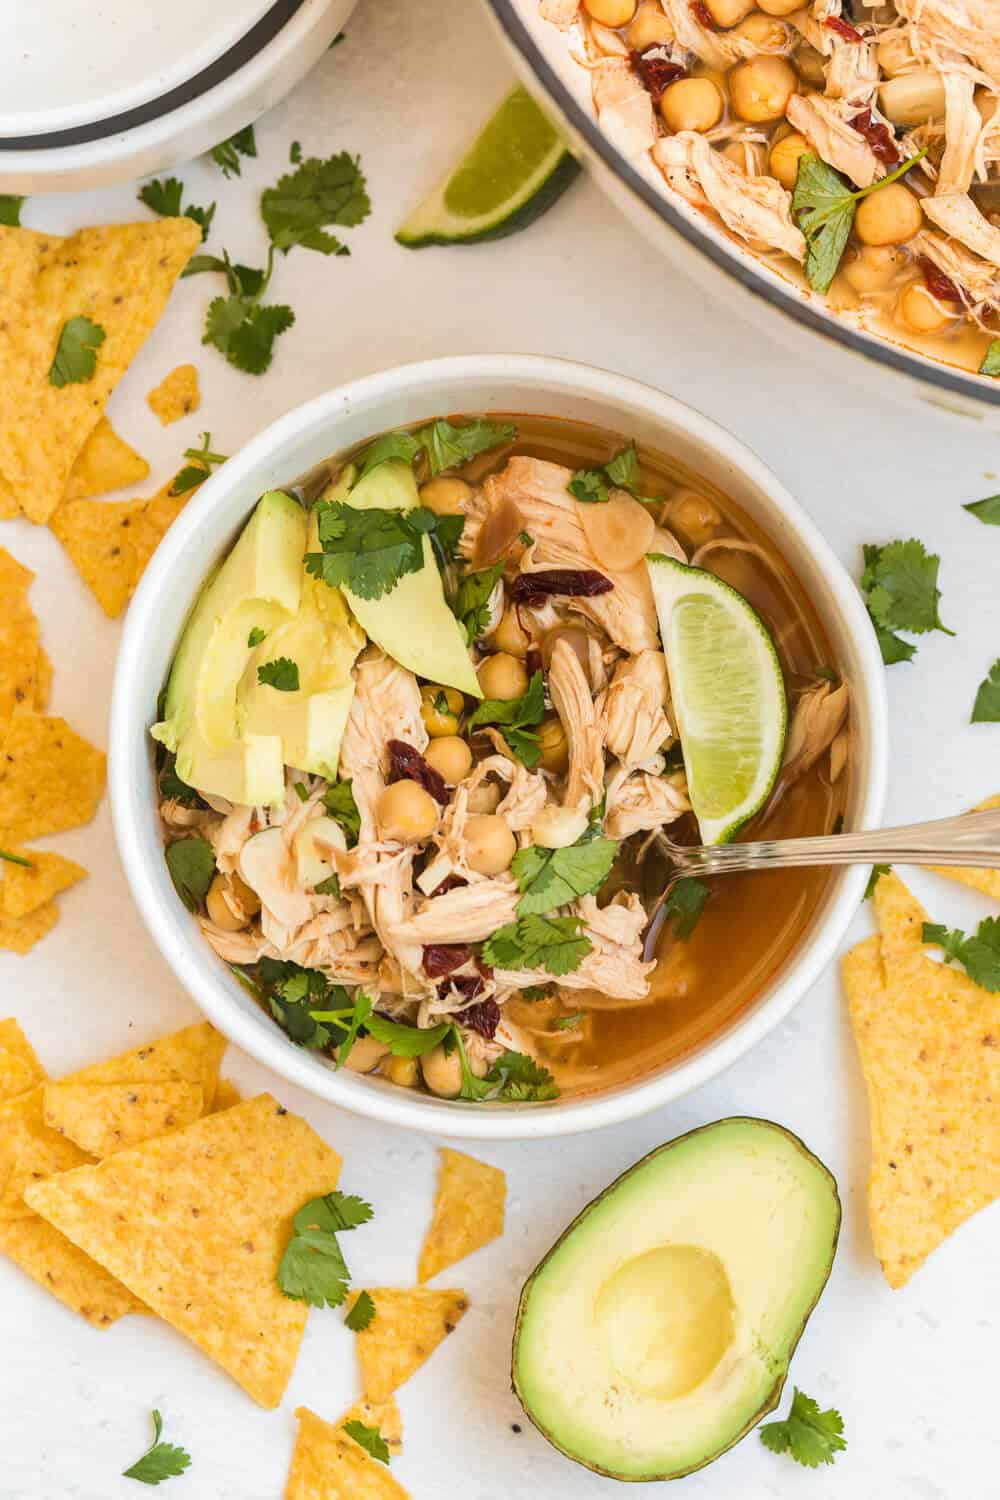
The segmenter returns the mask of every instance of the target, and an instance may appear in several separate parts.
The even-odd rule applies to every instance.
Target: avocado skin
[[[528,1277],[521,1291],[513,1332],[511,1363],[511,1386],[527,1418],[548,1443],[569,1459],[591,1471],[624,1483],[662,1482],[684,1478],[714,1462],[738,1443],[779,1404],[791,1361],[798,1343],[828,1281],[837,1249],[842,1221],[842,1206],[836,1181],[833,1175],[796,1134],[775,1122],[756,1117],[730,1116],[696,1128],[653,1149],[618,1176],[605,1190],[587,1204],[553,1244]],[[535,1281],[555,1254],[599,1205],[635,1172],[653,1160],[695,1137],[722,1127],[742,1124],[766,1127],[783,1135],[827,1180],[836,1208],[836,1220],[830,1245],[826,1272],[802,1318],[798,1331],[788,1347],[785,1365],[764,1402],[746,1424],[726,1442],[697,1462],[670,1474],[623,1475],[586,1460],[563,1447],[555,1436],[536,1419],[523,1396],[517,1379],[517,1355],[521,1327],[529,1296]]]

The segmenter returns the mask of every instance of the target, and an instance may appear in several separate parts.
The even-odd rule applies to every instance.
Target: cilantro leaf
[[[971,718],[972,723],[988,722],[993,723],[1000,722],[1000,657],[993,664],[987,676],[979,686]]]
[[[181,779],[176,770],[176,764],[172,763],[162,771],[159,780],[159,789],[162,796],[188,807],[203,807],[207,806],[196,790]]]
[[[517,437],[517,428],[510,424],[499,424],[483,419],[456,426],[445,419],[438,419],[415,431],[414,438],[426,452],[431,475],[436,475],[445,469],[463,464],[473,457],[506,443],[512,442]]]
[[[349,1330],[356,1332],[364,1331],[371,1323],[375,1315],[375,1306],[372,1298],[368,1291],[363,1290],[358,1296],[345,1318],[345,1324]]]
[[[273,357],[274,340],[294,324],[295,316],[291,308],[280,304],[261,304],[243,295],[235,294],[228,297],[217,297],[209,305],[202,343],[214,345],[233,366],[248,374],[260,374],[270,367]]]
[[[817,1402],[796,1388],[788,1418],[766,1424],[759,1429],[760,1438],[766,1447],[776,1453],[787,1452],[796,1462],[810,1468],[834,1462],[836,1453],[845,1449],[847,1445],[843,1435],[843,1423],[840,1413],[832,1408],[821,1412]]]
[[[252,267],[231,261],[228,252],[224,250],[222,257],[206,254],[195,255],[188,262],[182,274],[182,279],[206,272],[217,272],[225,275],[230,293],[254,299],[262,293],[270,279],[270,270]]]
[[[980,520],[983,524],[1000,526],[1000,494],[996,494],[978,501],[965,504],[962,508]]]
[[[175,1445],[161,1442],[162,1420],[160,1412],[154,1408],[152,1415],[154,1434],[153,1443],[143,1456],[123,1472],[123,1477],[127,1477],[149,1485],[157,1485],[170,1477],[180,1476],[190,1465],[191,1457],[185,1450]]]
[[[260,997],[266,1001],[275,1020],[295,1044],[314,1050],[329,1048],[335,1036],[342,1037],[347,1034],[356,1009],[343,986],[332,984],[321,971],[305,968],[292,962],[263,957],[258,961],[256,972],[262,992]]]
[[[107,337],[104,328],[82,315],[77,315],[66,321],[63,325],[48,376],[50,383],[58,388],[62,388],[69,384],[87,382],[93,375],[96,367],[97,351]]]
[[[303,160],[300,140],[293,140],[290,146],[289,153],[289,160],[291,164],[298,165]]]
[[[498,563],[489,568],[466,574],[459,584],[453,609],[465,632],[467,642],[471,643],[486,632],[489,624],[489,600],[503,573],[503,563]]]
[[[871,898],[880,879],[891,872],[892,866],[887,864],[874,864],[865,889],[863,900],[867,900]]]
[[[548,998],[549,990],[543,986],[530,986],[523,989],[519,992],[519,998],[532,1002],[544,1000]]]
[[[543,969],[557,977],[576,970],[592,947],[590,940],[582,934],[580,919],[574,916],[553,917],[531,912],[503,926],[488,939],[483,947],[483,959],[491,966],[507,969]]]
[[[248,648],[252,649],[263,642],[266,638],[266,632],[259,627],[255,626],[250,631],[248,635],[247,642]]]
[[[630,444],[611,459],[605,467],[605,473],[613,486],[625,489],[632,493],[637,489],[639,480],[639,466],[637,449],[634,444]]]
[[[372,1015],[366,1023],[366,1029],[376,1040],[388,1046],[393,1056],[412,1058],[424,1055],[444,1040],[451,1028],[450,1023],[446,1022],[431,1028],[420,1028],[394,1022],[378,1015]]]
[[[589,829],[576,843],[565,848],[545,849],[539,846],[529,846],[515,854],[511,867],[522,893],[517,909],[519,916],[547,912],[569,903],[580,896],[598,890],[606,878],[618,853],[618,842],[604,837],[594,837]]]
[[[200,448],[190,447],[184,450],[184,456],[193,460],[192,464],[181,469],[171,483],[168,493],[172,496],[176,496],[195,488],[204,481],[215,466],[226,461],[227,456],[211,451],[211,435],[207,432],[202,432],[202,444]]]
[[[888,665],[911,661],[916,653],[916,646],[904,640],[892,631],[887,630],[880,626],[875,626],[875,632],[884,664]]]
[[[258,682],[284,692],[298,691],[300,686],[299,666],[288,657],[279,657],[259,665],[257,673]]]
[[[208,476],[208,470],[198,465],[188,465],[179,470],[171,482],[168,492],[170,496],[178,496],[192,490],[201,484]]]
[[[532,728],[541,722],[544,716],[544,688],[542,672],[534,672],[525,695],[513,700],[485,700],[479,704],[468,720],[467,728],[471,730],[482,724],[491,724],[500,726],[511,749],[529,768],[535,766],[542,755],[537,737]]]
[[[183,183],[174,176],[163,180],[155,178],[141,187],[137,195],[139,200],[158,215],[168,217],[187,216],[201,227],[203,242],[207,237],[216,209],[214,201],[207,209],[191,204],[182,210]]]
[[[634,443],[624,448],[605,465],[597,469],[576,471],[567,487],[575,498],[585,503],[607,503],[610,499],[610,488],[624,489],[643,504],[658,503],[641,493],[638,452]]]
[[[664,905],[665,915],[672,920],[674,936],[680,940],[686,940],[694,930],[699,920],[710,893],[708,887],[701,881],[691,876],[678,881],[669,894]]]
[[[1000,993],[1000,918],[989,917],[980,922],[975,934],[969,937],[960,930],[950,930],[939,924],[924,923],[922,937],[924,943],[937,945],[942,948],[946,961],[960,964],[975,983],[990,993]]]
[[[839,267],[852,226],[858,202],[905,175],[926,153],[925,148],[900,164],[894,171],[863,189],[854,191],[841,176],[812,152],[805,152],[799,159],[792,201],[792,212],[806,240],[805,274],[811,288],[826,293]]]
[[[979,373],[993,377],[1000,376],[1000,339],[993,339],[989,345],[983,360],[979,368]]]
[[[940,591],[937,585],[940,556],[928,552],[920,540],[895,541],[881,546],[868,544],[863,547],[864,567],[860,587],[878,638],[884,661],[888,664],[912,659],[916,648],[895,634],[900,629],[917,634],[938,630],[949,635],[955,634],[941,623],[939,612]]]
[[[330,586],[346,588],[364,599],[378,599],[391,592],[404,574],[420,571],[424,565],[423,535],[435,529],[438,520],[429,510],[418,508],[408,512],[374,507],[360,510],[340,501],[321,501],[317,508],[319,535],[323,552],[306,554],[305,563],[309,574],[322,578]]]
[[[15,227],[20,226],[20,216],[21,208],[25,200],[24,196],[0,194],[0,225]]]
[[[273,246],[285,253],[296,245],[325,254],[345,255],[349,252],[339,239],[325,231],[324,226],[333,224],[352,227],[361,223],[370,212],[370,202],[358,158],[341,151],[324,160],[309,158],[299,164],[295,172],[282,175],[275,187],[265,190],[261,199],[261,212]]]
[[[369,1427],[354,1418],[344,1425],[343,1431],[364,1449],[373,1458],[387,1465],[390,1458],[389,1449],[378,1427]]]
[[[323,796],[323,800],[326,810],[344,830],[349,848],[357,843],[360,832],[360,814],[353,794],[351,778],[333,782]]]
[[[195,911],[204,900],[215,874],[215,859],[212,847],[206,839],[198,835],[177,840],[165,848],[165,859],[175,890],[188,910]]]
[[[396,459],[412,465],[421,450],[420,445],[412,434],[405,431],[390,431],[377,438],[365,452],[360,472],[359,478],[363,478],[376,467],[387,461]]]
[[[313,887],[313,893],[319,895],[329,895],[340,898],[342,894],[338,875],[335,872]]]
[[[241,175],[241,156],[252,158],[258,156],[253,124],[245,127],[211,149],[210,154],[211,158],[221,169],[226,179],[234,174]]]
[[[341,1305],[347,1296],[349,1273],[337,1238],[338,1234],[358,1227],[372,1219],[373,1210],[364,1200],[335,1191],[311,1200],[302,1206],[294,1215],[292,1235],[282,1256],[277,1275],[278,1285],[287,1297],[318,1307]]]
[[[610,491],[605,472],[601,470],[589,470],[581,469],[574,472],[567,488],[576,499],[584,503],[607,503],[610,498]]]
[[[549,1071],[530,1057],[514,1051],[504,1051],[494,1062],[485,1076],[480,1079],[472,1072],[459,1026],[452,1026],[450,1039],[444,1044],[448,1050],[449,1044],[458,1048],[462,1072],[462,1085],[459,1097],[464,1100],[479,1102],[496,1099],[520,1102],[542,1101],[558,1097],[560,1091]]]

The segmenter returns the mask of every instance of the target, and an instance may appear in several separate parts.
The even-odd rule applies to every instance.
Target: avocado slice
[[[699,1128],[654,1150],[617,1180],[577,1217],[531,1275],[521,1295],[514,1336],[512,1383],[528,1417],[557,1449],[588,1468],[623,1481],[676,1479],[710,1463],[745,1435],[779,1400],[792,1353],[828,1278],[838,1239],[842,1210],[833,1176],[796,1136],[774,1123],[752,1118],[730,1118]]]

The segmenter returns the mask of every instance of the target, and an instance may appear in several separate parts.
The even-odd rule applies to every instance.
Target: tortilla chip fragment
[[[296,1412],[299,1428],[283,1500],[408,1500],[408,1493],[394,1478],[386,1465],[373,1458],[338,1427],[325,1422],[309,1409],[301,1406]]]
[[[0,548],[0,741],[18,706],[34,707],[40,650],[38,623],[28,599],[28,593],[34,574],[15,559],[6,549]]]
[[[463,1153],[447,1148],[440,1148],[441,1167],[432,1221],[421,1252],[417,1278],[421,1284],[503,1234],[506,1182],[504,1173]]]
[[[334,1425],[336,1429],[342,1429],[350,1422],[357,1421],[368,1427],[377,1427],[392,1456],[402,1452],[403,1440],[403,1427],[402,1416],[396,1401],[391,1398],[386,1403],[375,1403],[363,1398],[344,1413]]]
[[[24,956],[44,937],[52,930],[58,920],[59,912],[55,903],[49,903],[26,915],[16,919],[0,915],[0,948]]]
[[[216,1113],[231,1108],[242,1101],[242,1096],[233,1082],[227,1078],[219,1078],[215,1092],[215,1096],[211,1108],[211,1112]]]
[[[43,647],[39,646],[37,659],[34,704],[35,710],[39,713],[44,713],[49,705],[52,684],[53,670],[51,661]]]
[[[0,833],[6,841],[24,842],[86,824],[94,817],[104,787],[106,756],[74,732],[62,717],[40,715],[23,709],[15,712],[0,750]]]
[[[60,1085],[183,1083],[198,1085],[202,1090],[204,1112],[209,1112],[215,1100],[220,1063],[227,1044],[225,1037],[205,1021],[160,1038],[96,1064],[87,1066],[59,1080]]]
[[[48,523],[105,613],[111,618],[118,618],[130,600],[149,560],[166,530],[186,503],[193,491],[177,497],[170,496],[168,484],[151,498],[116,502],[84,499],[62,503]]]
[[[91,1156],[103,1158],[117,1151],[190,1124],[203,1116],[204,1093],[200,1085],[180,1082],[140,1083],[96,1083],[84,1084],[60,1081],[46,1085],[44,1096],[44,1117],[46,1125],[66,1136]]]
[[[882,935],[860,944],[843,959],[843,973],[852,1024],[868,1091],[872,1145],[869,1211],[876,1252],[891,1287],[902,1287],[927,1257],[960,1224],[1000,1194],[1000,996],[988,993],[955,968],[934,962],[922,942],[923,910],[895,874],[880,879],[874,897]]]
[[[149,464],[123,439],[116,433],[106,417],[102,417],[87,438],[72,467],[63,496],[64,501],[103,495],[126,486],[141,483],[149,474]]]
[[[53,852],[18,848],[6,851],[31,860],[28,867],[0,859],[0,915],[13,919],[20,918],[36,910],[87,875],[86,869],[72,860]]]
[[[45,1080],[46,1075],[30,1043],[15,1018],[0,1019],[0,1102],[26,1092]]]
[[[40,1285],[98,1329],[108,1327],[125,1314],[147,1312],[146,1308],[124,1286],[38,1215],[15,1221],[0,1221],[0,1250]]]
[[[0,1221],[31,1217],[32,1211],[24,1201],[23,1194],[27,1187],[54,1173],[59,1173],[86,1163],[90,1159],[75,1144],[51,1130],[45,1125],[43,1104],[44,1084],[0,1105]]]
[[[178,366],[167,375],[158,386],[148,393],[145,400],[164,427],[197,410],[200,404],[200,396],[197,371],[194,365],[188,363]]]
[[[455,1290],[368,1288],[376,1313],[367,1328],[354,1334],[366,1398],[382,1404],[424,1363],[444,1338],[454,1330],[469,1306],[464,1292]],[[353,1307],[359,1293],[353,1293],[348,1304]]]
[[[94,226],[64,239],[17,227],[0,227],[0,468],[8,490],[30,520],[44,524],[64,497],[71,469],[88,437],[103,415],[106,401],[163,312],[172,286],[200,242],[201,228],[185,217],[130,224]],[[105,330],[91,379],[58,387],[49,381],[49,371],[65,322],[82,314]]]
[[[305,1325],[307,1304],[284,1296],[276,1283],[277,1267],[290,1235],[293,1214],[303,1203],[336,1187],[341,1158],[304,1122],[265,1094],[154,1140],[118,1152],[96,1166],[83,1166],[29,1187],[28,1204],[225,1369],[261,1406],[277,1406],[292,1372]]]
[[[931,867],[939,874],[964,884],[984,894],[1000,903],[1000,869],[948,867]],[[1000,793],[976,805],[971,811],[976,812],[989,810],[1000,807]]]

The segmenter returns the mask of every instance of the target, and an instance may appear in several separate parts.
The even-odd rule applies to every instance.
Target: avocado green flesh
[[[624,1175],[578,1217],[529,1279],[522,1294],[514,1340],[513,1385],[529,1417],[555,1446],[580,1463],[616,1478],[633,1481],[676,1478],[710,1462],[745,1434],[778,1400],[792,1353],[829,1274],[839,1233],[840,1205],[833,1177],[796,1137],[768,1121],[735,1118],[704,1127],[657,1149]]]

